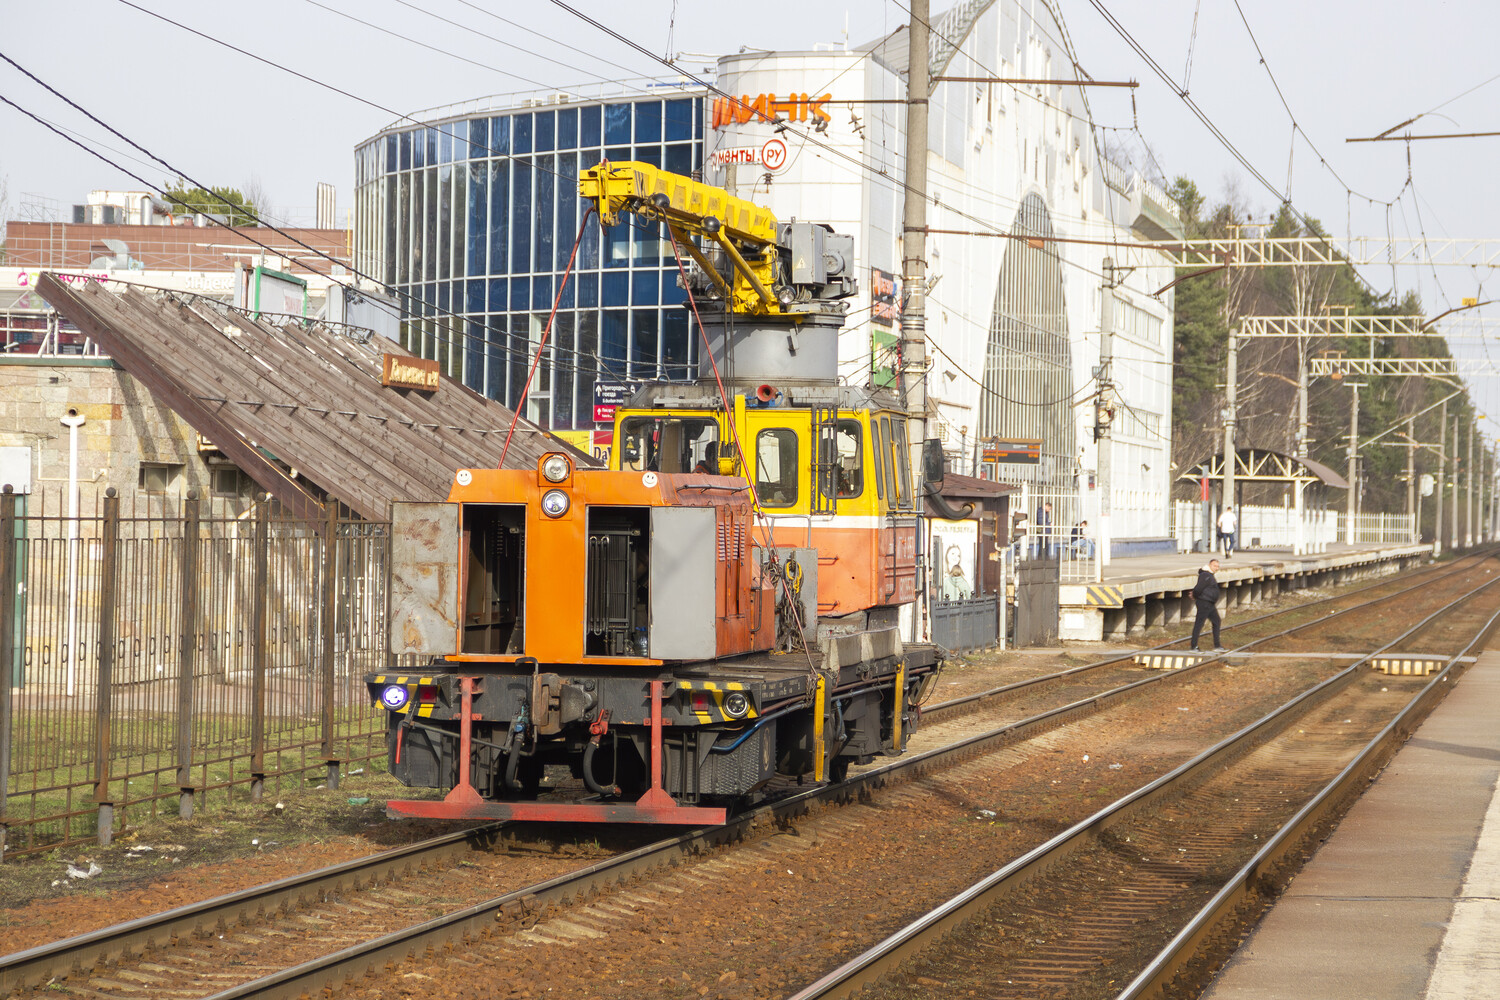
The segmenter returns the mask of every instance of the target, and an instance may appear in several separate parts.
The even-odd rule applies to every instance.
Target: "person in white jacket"
[[[1226,505],[1217,522],[1218,539],[1226,559],[1231,557],[1235,546],[1235,539],[1238,526],[1237,519],[1232,507]]]

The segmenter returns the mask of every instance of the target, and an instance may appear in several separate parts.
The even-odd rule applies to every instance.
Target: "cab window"
[[[822,429],[822,453],[832,458],[832,468],[821,477],[820,489],[825,497],[843,499],[858,497],[862,494],[864,487],[860,424],[855,419],[839,419],[835,425],[825,425]]]
[[[884,500],[887,492],[883,461],[882,456],[885,452],[884,423],[880,420],[872,417],[871,424],[873,467],[878,499]]]
[[[895,489],[892,491],[897,499],[897,506],[903,509],[912,508],[912,498],[911,494],[912,484],[909,463],[910,448],[907,439],[906,419],[902,418],[891,418],[891,449],[895,457]]]
[[[713,418],[675,418],[637,416],[624,419],[620,426],[620,469],[669,473],[717,473],[718,445],[718,424]]]
[[[795,431],[785,428],[761,430],[756,439],[756,495],[764,507],[788,507],[797,503],[798,487],[798,443]]]
[[[878,460],[882,468],[886,486],[885,497],[887,506],[891,508],[902,506],[901,497],[903,492],[896,477],[893,455],[894,449],[891,420],[888,416],[881,416],[880,421],[880,446]]]

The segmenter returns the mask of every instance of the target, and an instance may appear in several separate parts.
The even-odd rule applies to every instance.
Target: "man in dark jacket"
[[[1216,604],[1221,592],[1220,585],[1216,578],[1216,574],[1220,567],[1219,559],[1213,558],[1199,570],[1197,581],[1191,593],[1195,603],[1196,613],[1190,647],[1191,651],[1198,651],[1198,644],[1205,620],[1211,624],[1215,652],[1222,652],[1226,649],[1221,645],[1220,636],[1221,621]]]

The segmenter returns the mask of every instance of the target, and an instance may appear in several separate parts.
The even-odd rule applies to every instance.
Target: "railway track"
[[[123,996],[161,996],[169,979],[189,979],[198,989],[180,994],[222,998],[248,996],[298,996],[470,936],[498,928],[531,929],[566,904],[651,873],[687,855],[698,854],[766,828],[783,828],[828,802],[866,800],[876,790],[1094,713],[1138,690],[1187,676],[1187,672],[1140,677],[1134,670],[1128,683],[1109,685],[1006,724],[952,740],[949,745],[857,774],[843,786],[810,790],[747,813],[725,827],[684,834],[555,878],[523,884],[511,891],[363,941],[351,943],[257,978],[244,975],[267,963],[238,959],[239,982],[225,984],[235,974],[220,963],[211,976],[202,975],[205,964],[215,964],[214,947],[198,948],[180,970],[171,967],[169,943],[199,941],[235,926],[255,947],[273,941],[279,934],[253,929],[262,916],[297,914],[314,930],[337,919],[306,912],[310,905],[335,914],[356,887],[385,884],[394,904],[373,903],[361,893],[355,909],[402,903],[400,873],[450,868],[459,854],[492,845],[499,832],[493,827],[481,828],[268,886],[0,959],[0,989],[37,984],[111,963],[126,955],[146,953],[150,959],[131,975],[92,982],[88,991]],[[1028,692],[1065,688],[1083,675],[1105,679],[1122,665],[1119,659],[1090,664],[936,706],[927,713],[929,721],[953,719]],[[1382,603],[1430,585],[1425,581],[1378,597]],[[1325,615],[1285,632],[1298,632],[1335,616]],[[1358,595],[1389,588],[1388,581],[1363,589]],[[1351,600],[1358,596],[1345,594],[1316,604]]]
[[[1184,971],[1202,973],[1229,953],[1247,919],[1258,915],[1312,833],[1332,824],[1440,699],[1472,657],[1466,656],[1500,621],[1493,592],[1483,619],[1432,678],[1385,678],[1366,669],[1376,653],[1405,650],[1466,601],[1495,587],[1492,580],[1426,617],[1396,638],[1155,781],[1127,795],[966,889],[794,995],[793,1000],[862,996],[874,998],[960,995],[980,987],[991,997],[1160,997]]]

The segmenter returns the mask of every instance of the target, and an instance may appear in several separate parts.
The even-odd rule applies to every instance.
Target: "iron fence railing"
[[[11,668],[11,684],[0,683],[0,851],[22,854],[93,839],[107,842],[115,828],[167,809],[183,817],[243,794],[253,799],[295,777],[316,770],[335,783],[340,766],[383,754],[382,720],[366,697],[360,675],[387,665],[384,619],[388,526],[351,517],[334,507],[319,521],[292,519],[276,503],[145,496],[122,501],[111,489],[86,515],[66,516],[37,496],[0,496],[0,662]]]

